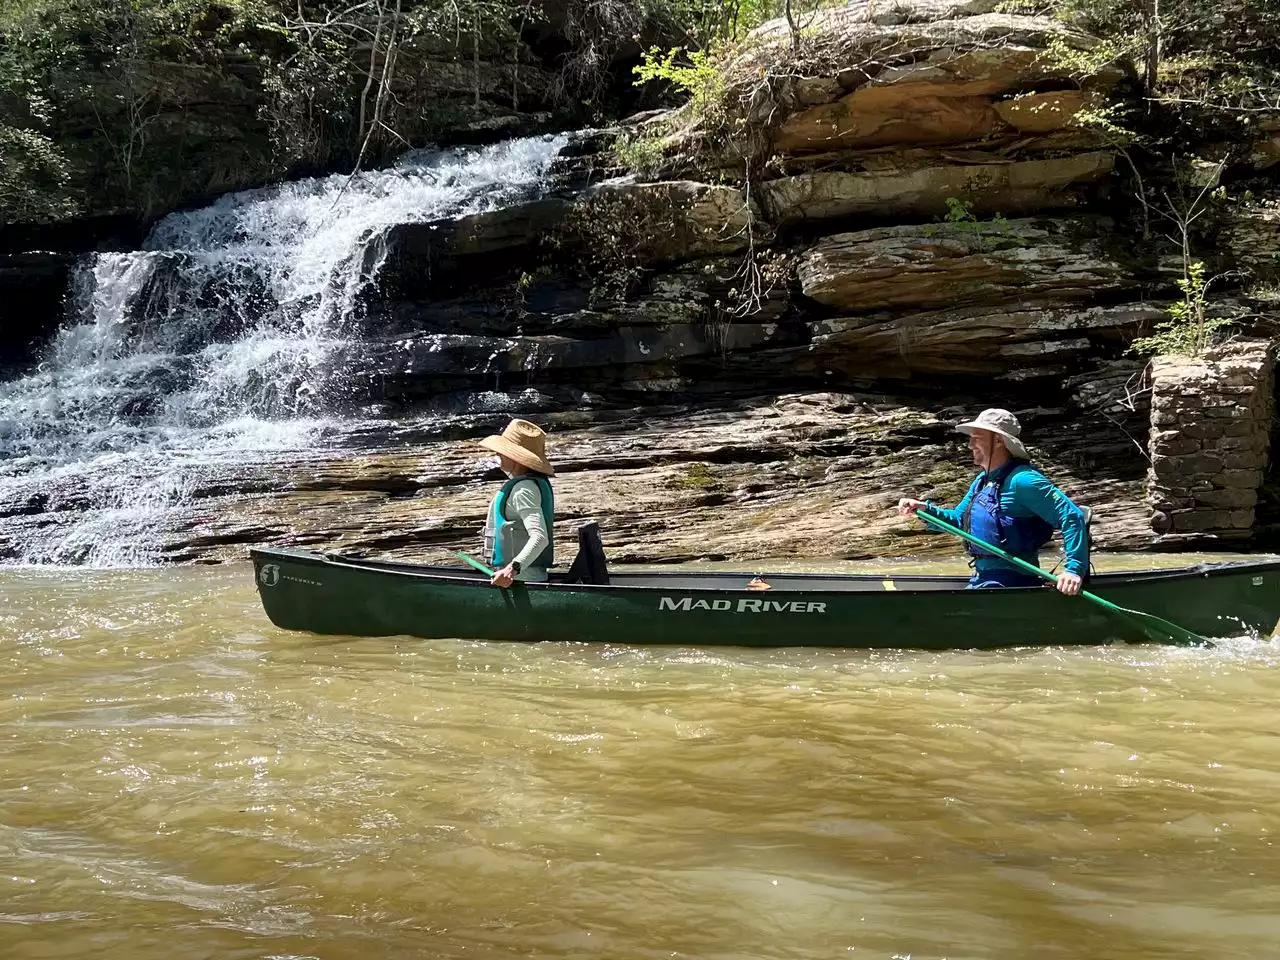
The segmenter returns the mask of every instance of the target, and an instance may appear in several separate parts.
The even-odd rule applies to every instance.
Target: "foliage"
[[[523,37],[544,9],[537,0],[118,0],[0,0],[0,114],[8,128],[2,154],[8,168],[0,206],[0,224],[51,217],[60,203],[43,212],[30,199],[48,188],[38,173],[41,155],[64,157],[47,168],[66,171],[65,191],[81,197],[87,214],[129,211],[149,215],[191,200],[289,175],[365,165],[458,125],[526,109],[527,96],[538,96],[537,109],[546,109],[558,93],[527,73],[532,57]],[[561,56],[561,102],[604,85],[612,59],[638,34],[650,32],[645,18],[685,16],[691,4],[629,0],[565,0],[563,30],[571,48]]]
[[[988,220],[981,220],[974,214],[972,201],[952,196],[944,198],[947,210],[943,218],[946,223],[950,224],[953,232],[973,237],[980,249],[987,251],[1008,246],[1010,242],[1021,244],[1026,243],[1025,238],[1015,235],[1009,222],[1002,214],[998,213]],[[930,233],[936,232],[934,228],[925,228]]]
[[[843,5],[837,0],[826,2],[794,2],[789,4],[784,0],[721,0],[711,4],[703,0],[647,0],[641,4],[648,15],[658,22],[667,24],[686,34],[703,49],[713,51],[743,39],[747,33],[767,21],[786,16],[788,7],[793,7],[793,14],[809,12],[821,6]]]
[[[613,146],[614,153],[619,163],[642,179],[657,176],[666,158],[663,132],[659,130],[643,130],[637,133],[621,135]]]
[[[593,308],[605,307],[625,301],[639,286],[648,272],[647,255],[655,239],[669,235],[678,229],[678,212],[673,208],[647,202],[627,193],[603,192],[576,204],[548,242],[553,246],[571,254],[568,260],[577,264],[583,275],[592,279],[591,301]]]
[[[1243,121],[1250,112],[1280,106],[1280,0],[1064,0],[1053,7],[1055,16],[1102,39],[1092,50],[1078,50],[1059,40],[1050,46],[1049,57],[1083,75],[1093,68],[1130,59],[1140,65],[1144,93],[1151,105],[1167,109],[1176,119],[1183,114],[1207,111],[1234,116]]]
[[[1130,352],[1141,355],[1197,355],[1213,344],[1217,332],[1233,323],[1230,318],[1209,315],[1207,296],[1213,280],[1206,278],[1206,266],[1201,260],[1187,264],[1185,274],[1176,282],[1184,297],[1167,308],[1170,319],[1157,325],[1153,335],[1135,340],[1129,347]]]
[[[670,478],[669,483],[671,487],[694,490],[709,491],[717,489],[722,485],[711,465],[703,462],[695,462],[687,465]]]
[[[657,80],[665,81],[679,91],[688,95],[691,110],[697,117],[707,117],[721,106],[724,87],[724,75],[718,64],[707,51],[672,48],[664,52],[653,46],[644,56],[643,62],[633,69],[639,79],[635,82],[637,86]]]
[[[78,209],[76,200],[69,189],[71,174],[66,157],[48,137],[38,132],[0,124],[0,219],[4,222],[55,222],[74,215]]]

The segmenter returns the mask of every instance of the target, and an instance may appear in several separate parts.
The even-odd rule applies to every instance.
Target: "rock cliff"
[[[482,474],[467,439],[499,427],[510,413],[529,415],[552,430],[565,536],[580,518],[600,518],[612,556],[621,560],[885,555],[955,549],[895,518],[889,507],[903,494],[955,499],[972,473],[951,424],[991,404],[1012,408],[1024,419],[1036,458],[1072,495],[1096,508],[1098,546],[1130,549],[1247,540],[1264,480],[1271,377],[1264,329],[1251,403],[1249,493],[1219,455],[1191,447],[1169,368],[1152,371],[1127,348],[1168,320],[1190,249],[1162,238],[1176,176],[1151,193],[1126,146],[1081,114],[1126,97],[1133,69],[1109,64],[1084,74],[1061,63],[1061,50],[1090,50],[1098,40],[1049,18],[998,13],[994,0],[914,0],[887,5],[863,1],[819,14],[798,41],[782,22],[766,25],[724,70],[723,113],[699,117],[686,110],[572,138],[549,190],[530,202],[460,218],[394,226],[370,241],[384,258],[360,316],[364,348],[349,360],[351,407],[374,403],[394,416],[452,415],[445,429],[382,435],[345,454],[291,454],[211,474],[163,538],[167,558],[205,560],[242,556],[244,544],[264,541],[427,558],[470,541],[495,475]],[[1252,285],[1274,272],[1278,218],[1263,186],[1245,201],[1217,206],[1197,244],[1235,280],[1235,329],[1265,328]],[[1224,155],[1196,202],[1225,177],[1253,177],[1265,164],[1261,140]],[[609,142],[651,137],[663,159],[648,171],[624,170]],[[12,514],[9,533],[62,521],[56,504],[76,501],[73,489]]]

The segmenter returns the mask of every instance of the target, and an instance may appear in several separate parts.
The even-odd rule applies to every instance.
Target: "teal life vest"
[[[506,516],[506,505],[510,493],[517,484],[525,481],[536,483],[541,494],[541,509],[549,541],[548,545],[527,567],[550,568],[554,561],[554,496],[552,486],[548,478],[539,474],[525,474],[506,481],[493,503],[494,552],[492,563],[497,569],[507,565],[514,557],[506,558],[502,533],[504,525],[510,522]]]
[[[1055,527],[1039,516],[1015,517],[1007,515],[1001,506],[1001,491],[1005,483],[1018,472],[1035,469],[1027,460],[1012,460],[995,471],[983,475],[965,513],[963,526],[966,531],[1018,558],[1038,566],[1038,552],[1052,537]],[[974,557],[998,565],[1006,565],[991,552],[966,542],[966,549]]]

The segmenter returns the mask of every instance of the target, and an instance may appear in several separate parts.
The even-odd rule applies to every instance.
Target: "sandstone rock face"
[[[1085,49],[1097,41],[1072,31],[1053,18],[999,13],[995,1],[918,0],[885,5],[867,0],[817,12],[805,21],[809,61],[800,61],[822,76],[783,77],[775,101],[789,111],[775,131],[773,150],[784,153],[962,143],[1065,130],[1090,94],[1110,90],[1125,74],[1118,68],[1106,68],[1082,79],[1044,52],[1052,42]],[[774,63],[791,58],[789,28],[784,18],[765,25],[754,34],[756,42],[728,72],[746,86]],[[757,113],[778,108],[755,99]]]
[[[398,340],[361,361],[373,365],[383,396],[402,398],[493,384],[504,387],[535,382],[541,385],[563,384],[585,389],[634,388],[678,376],[682,362],[757,349],[786,336],[786,331],[774,323],[727,323],[716,324],[665,324],[648,327],[616,327],[594,337],[554,335],[523,336],[510,338],[436,334]]]
[[[1067,128],[1083,107],[1099,101],[1097,97],[1078,91],[1067,90],[1050,93],[1039,93],[1025,94],[1012,99],[998,102],[994,106],[995,112],[1005,124],[1023,134],[1046,134]]]
[[[1273,197],[1231,210],[1226,215],[1226,222],[1220,234],[1219,242],[1226,266],[1247,268],[1255,280],[1268,281],[1280,276],[1280,202]]]
[[[781,176],[762,185],[759,193],[764,214],[779,225],[850,216],[938,216],[949,196],[969,200],[979,215],[1028,213],[1075,207],[1088,187],[1112,172],[1115,157],[1095,132],[1075,122],[1082,109],[1099,105],[1126,73],[1111,66],[1081,79],[1045,51],[1052,42],[1085,49],[1097,42],[1050,18],[1003,14],[987,0],[909,0],[891,5],[863,1],[819,12],[806,21],[803,52],[793,55],[786,21],[771,22],[757,32],[759,43],[728,69],[750,106],[747,120],[770,124],[770,155]],[[758,92],[758,79],[780,61],[799,58],[798,77],[779,76],[767,97]]]
[[[855,216],[942,216],[947,210],[946,199],[952,197],[968,199],[976,215],[1017,214],[1076,207],[1081,201],[1074,188],[1099,180],[1114,169],[1114,155],[1102,150],[1061,158],[1009,161],[991,155],[982,163],[953,162],[940,155],[905,155],[901,166],[856,172],[844,171],[816,172],[761,183],[759,190],[763,212],[777,224]]]
[[[1274,346],[1267,341],[1243,341],[1210,351],[1203,358],[1187,359],[1162,358],[1153,362],[1153,400],[1150,443],[1151,457],[1147,495],[1153,511],[1151,523],[1154,532],[1174,539],[1204,537],[1241,539],[1249,537],[1268,458],[1274,387]]]
[[[1087,229],[1095,235],[1107,225],[1096,221],[1040,221],[1023,219],[991,222],[967,222],[883,228],[832,236],[810,249],[800,261],[799,276],[804,294],[832,308],[862,312],[886,308],[911,308],[1043,300],[1083,300],[1135,286],[1135,280],[1123,266],[1104,253],[1096,241],[1071,239],[1071,233]]]
[[[1045,378],[1061,382],[1106,343],[1123,343],[1167,315],[1155,305],[1127,304],[1118,306],[1044,305],[1023,306],[954,308],[904,315],[879,313],[864,317],[823,320],[811,323],[811,348],[815,364],[856,377],[903,379],[922,374],[951,376],[982,375],[1010,384]]]
[[[683,181],[640,183],[622,181],[604,183],[589,189],[580,204],[582,213],[620,231],[636,231],[638,241],[635,251],[641,259],[652,264],[660,264],[737,251],[749,246],[752,229],[760,229],[758,208],[738,187]]]
[[[378,276],[383,297],[411,299],[428,296],[455,286],[461,272],[484,273],[487,261],[496,257],[505,258],[515,251],[533,246],[561,225],[571,208],[570,201],[556,197],[546,197],[492,211],[452,219],[398,225],[385,232],[371,252],[383,249],[387,255]]]
[[[896,145],[934,145],[975,141],[1017,133],[1046,133],[1067,128],[1087,97],[1081,90],[1039,95],[1030,91],[1049,80],[1065,80],[1060,70],[1046,69],[1040,49],[1009,47],[961,52],[946,46],[910,65],[885,69],[833,103],[820,105],[795,114],[783,123],[774,139],[774,149],[790,153],[805,150],[858,149]],[[1023,98],[999,99],[1026,90]]]
[[[537,417],[550,433],[549,452],[555,463],[561,564],[572,562],[573,528],[586,519],[599,519],[611,563],[812,558],[830,566],[843,559],[921,556],[954,558],[963,571],[962,553],[953,538],[929,534],[894,511],[898,497],[909,494],[954,503],[972,479],[972,466],[954,424],[980,410],[981,400],[942,412],[928,411],[881,396],[841,393],[805,393],[762,397],[697,409],[684,405],[622,411],[584,411]],[[269,543],[425,562],[453,562],[452,549],[477,550],[485,510],[501,478],[486,467],[487,454],[471,441],[505,424],[505,413],[458,420],[425,436],[406,427],[404,436],[386,436],[379,444],[279,454],[212,469],[159,533],[164,557],[172,561],[243,561],[247,545]],[[1096,451],[1110,438],[1095,431],[1073,435],[1070,420],[1018,409],[1034,440],[1036,457],[1070,495],[1087,498],[1097,509],[1096,537],[1102,548],[1127,549],[1141,545],[1145,534],[1140,471],[1132,470],[1132,455],[1096,457],[1088,474],[1073,466],[1084,452]],[[18,537],[56,536],[84,518],[76,510],[35,507],[0,524],[0,550]],[[74,502],[76,489],[49,491],[56,502]],[[1098,482],[1094,470],[1105,471],[1109,482]]]

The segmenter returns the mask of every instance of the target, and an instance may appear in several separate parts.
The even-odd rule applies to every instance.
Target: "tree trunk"
[[[1160,63],[1162,59],[1162,26],[1160,6],[1160,0],[1149,0],[1148,8],[1146,12],[1147,26],[1147,45],[1145,69],[1145,82],[1147,102],[1147,112],[1151,111],[1158,84]]]

